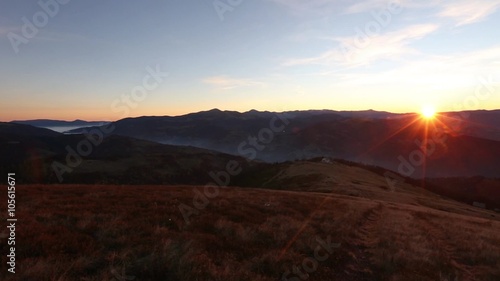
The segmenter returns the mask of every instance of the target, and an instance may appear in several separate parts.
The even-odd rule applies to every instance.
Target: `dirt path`
[[[344,267],[345,280],[376,280],[373,263],[371,259],[372,255],[371,250],[378,244],[380,235],[379,231],[380,221],[384,209],[383,205],[379,203],[380,204],[365,211],[356,225],[354,232],[347,242],[348,242],[349,246],[347,250],[347,261]]]

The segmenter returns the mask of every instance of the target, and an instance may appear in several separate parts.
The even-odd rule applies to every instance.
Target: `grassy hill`
[[[301,276],[308,280],[496,280],[500,275],[500,220],[497,214],[451,201],[428,196],[409,202],[405,198],[402,202],[330,193],[303,192],[241,188],[221,188],[218,195],[209,199],[208,204],[190,217],[187,224],[179,209],[180,205],[193,206],[196,190],[203,192],[203,187],[183,186],[37,185],[17,187],[19,227],[17,231],[17,275],[0,272],[0,279],[8,281],[19,280],[184,280],[300,280],[293,267],[299,268]],[[1,243],[0,252],[7,252],[6,243]],[[3,241],[8,234],[5,229],[0,232]],[[0,262],[6,264],[6,255],[1,255]],[[6,207],[3,199],[0,208]],[[3,213],[0,219],[7,219]]]

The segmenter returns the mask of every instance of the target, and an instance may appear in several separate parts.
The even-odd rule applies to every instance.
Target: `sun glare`
[[[422,116],[427,119],[433,119],[435,117],[436,113],[435,107],[433,106],[427,105],[422,108],[421,113]]]

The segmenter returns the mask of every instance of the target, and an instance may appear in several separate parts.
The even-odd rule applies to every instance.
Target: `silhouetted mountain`
[[[251,112],[242,113],[231,111],[210,110],[176,117],[144,117],[123,119],[113,123],[114,129],[113,134],[132,137],[172,145],[186,145],[209,149],[231,154],[238,155],[238,150],[249,150],[243,142],[248,142],[248,138],[257,135],[261,129],[266,128],[267,134],[273,128],[272,135],[266,136],[274,138],[264,152],[254,158],[269,161],[278,161],[290,159],[290,154],[294,147],[287,144],[289,138],[285,136],[291,132],[289,125],[292,118],[295,126],[301,128],[320,121],[343,119],[335,113],[317,114],[306,112],[275,113],[267,112]],[[270,155],[266,151],[282,145]],[[71,131],[75,133],[84,131],[80,129]],[[238,149],[239,144],[243,146]]]
[[[333,111],[336,113],[344,117],[355,118],[369,118],[380,119],[393,118],[402,117],[408,114],[399,114],[381,111],[369,110],[365,110],[367,111]]]
[[[78,126],[81,127],[94,126],[98,126],[109,123],[108,121],[87,121],[76,119],[78,120],[70,121],[55,120],[45,119],[37,119],[35,120],[15,120],[10,123],[12,123],[30,125],[38,127],[74,127]]]
[[[315,124],[297,133],[297,138],[301,140],[307,149],[304,151],[305,157],[325,155],[384,167],[412,177],[437,177],[481,175],[491,177],[499,176],[500,158],[500,142],[463,135],[456,132],[448,131],[445,125],[440,125],[439,121],[426,123],[417,116],[409,116],[403,118],[379,120],[373,119],[349,119],[336,122],[324,122]],[[428,150],[420,149],[427,142]]]
[[[243,113],[215,109],[207,111],[178,116],[128,118],[114,122],[115,129],[113,134],[137,138],[167,144],[193,146],[269,162],[278,162],[324,156],[338,158],[380,166],[406,174],[412,177],[426,177],[472,176],[479,175],[493,177],[499,174],[496,168],[500,166],[500,142],[494,140],[498,132],[494,120],[500,120],[500,111],[488,111],[468,112],[466,118],[455,113],[443,113],[434,121],[426,121],[414,114],[395,114],[371,111],[353,112],[340,112],[324,110],[294,111],[280,113],[251,111]],[[439,133],[444,141],[430,141],[429,145],[435,144],[435,150],[422,160],[417,158],[422,155],[419,147],[427,140],[426,135],[431,137]]]
[[[59,136],[60,134],[51,130],[35,127],[30,125],[20,124],[8,123],[0,122],[0,138],[5,138],[6,140],[10,136],[31,136],[35,137],[52,136]]]
[[[5,174],[12,172],[19,173],[19,182],[32,183],[58,183],[62,181],[66,183],[104,183],[137,184],[205,184],[215,181],[210,172],[216,174],[222,171],[227,171],[229,163],[237,163],[240,168],[248,165],[247,161],[243,158],[198,148],[164,145],[152,142],[119,136],[110,136],[100,139],[95,135],[90,139],[83,135],[65,135],[27,125],[8,123],[0,123],[0,173]]]
[[[494,110],[490,111],[484,110],[479,110],[477,111],[468,111],[458,112],[442,113],[441,116],[445,118],[446,121],[453,125],[457,134],[472,136],[500,141],[500,110]]]

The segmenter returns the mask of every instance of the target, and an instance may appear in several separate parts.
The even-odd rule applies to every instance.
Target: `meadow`
[[[498,214],[451,201],[432,199],[426,205],[328,193],[302,192],[245,188],[221,188],[218,196],[209,199],[208,205],[185,221],[179,209],[180,204],[193,205],[194,190],[203,187],[181,186],[59,185],[19,185],[17,189],[17,262],[16,275],[1,271],[0,279],[8,281],[127,280],[385,280],[500,280],[500,222]],[[337,245],[330,251],[323,249],[321,261],[317,259],[315,249],[322,245],[318,240]],[[2,265],[6,263],[6,232],[5,228],[0,234],[2,241],[0,248]],[[464,206],[458,213],[456,205]],[[3,214],[0,219],[5,221],[7,215]],[[3,199],[0,207],[6,207]]]

